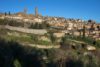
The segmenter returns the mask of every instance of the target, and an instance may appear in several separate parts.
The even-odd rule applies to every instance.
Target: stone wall
[[[42,29],[30,29],[22,27],[16,27],[5,25],[7,26],[0,26],[1,27],[11,30],[20,31],[18,32],[28,33],[35,34],[42,35],[48,32],[46,31],[48,30]]]

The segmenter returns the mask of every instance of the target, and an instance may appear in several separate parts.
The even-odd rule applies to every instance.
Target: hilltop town
[[[1,13],[0,15],[0,19],[4,20],[5,19],[9,20],[18,21],[16,22],[20,24],[24,24],[23,27],[29,28],[30,26],[30,24],[42,24],[44,23],[48,25],[49,27],[49,29],[55,29],[57,31],[59,32],[53,32],[57,34],[55,35],[59,37],[61,36],[61,37],[65,34],[67,33],[72,34],[76,36],[80,36],[82,35],[82,31],[85,27],[85,36],[88,36],[93,38],[97,40],[100,40],[100,23],[96,23],[95,21],[91,20],[83,21],[85,20],[77,19],[67,19],[63,17],[55,17],[43,16],[39,14],[38,13],[38,9],[36,6],[35,10],[35,14],[27,14],[27,10],[25,8],[23,12],[19,12],[14,14],[9,13],[11,12],[6,13],[5,11],[5,13]]]
[[[38,9],[36,6],[35,10],[35,14],[27,14],[27,10],[25,8],[23,12],[12,13],[10,12],[0,13],[0,53],[1,56],[0,56],[1,61],[3,61],[1,58],[2,56],[5,60],[6,59],[6,63],[5,63],[7,66],[15,63],[15,67],[17,63],[18,65],[19,63],[19,67],[23,66],[21,67],[33,67],[31,66],[38,67],[65,67],[68,65],[72,65],[75,64],[75,67],[80,67],[81,64],[84,64],[81,66],[85,67],[89,67],[87,66],[90,65],[90,67],[92,67],[91,64],[94,65],[98,65],[95,67],[99,67],[100,59],[99,61],[100,53],[100,23],[98,23],[93,20],[87,20],[87,21],[79,19],[75,19],[60,17],[42,16],[42,15],[38,13]],[[89,62],[92,61],[94,62],[94,57],[95,59],[95,63],[91,63]],[[4,54],[2,53],[3,51],[4,53]],[[8,57],[10,58],[6,58],[7,57]],[[9,67],[11,67],[10,65]]]

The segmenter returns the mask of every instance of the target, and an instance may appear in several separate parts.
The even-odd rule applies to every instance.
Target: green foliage
[[[7,15],[6,11],[5,13],[5,17]]]
[[[2,20],[4,19],[0,19],[0,25],[7,25],[8,24],[8,20],[6,19]]]
[[[62,37],[61,42],[65,43],[66,41],[66,37]]]
[[[100,48],[100,40],[97,40],[96,42],[96,46]]]
[[[24,24],[19,22],[18,22],[15,20],[2,19],[0,19],[0,25],[5,25],[16,26],[17,27],[22,26],[23,28]]]
[[[49,32],[50,36],[50,39],[53,44],[55,43],[57,39],[53,34],[53,32]]]
[[[32,39],[34,43],[38,42],[38,36],[36,35],[30,35],[31,41]]]
[[[78,54],[77,51],[68,50],[67,52],[67,50],[57,49],[41,49],[29,47],[22,46],[19,44],[13,41],[5,41],[5,40],[0,38],[0,67],[45,67],[43,66],[48,67],[50,67],[55,66],[53,67],[58,67],[62,65],[64,65],[64,67],[100,67],[100,66],[99,62],[100,64],[99,56],[93,55],[95,54],[91,52],[87,52],[87,54],[81,53],[83,54]]]
[[[17,60],[14,61],[14,66],[17,67],[21,67],[21,65],[19,61]]]
[[[51,43],[47,41],[41,40],[37,43],[43,45],[51,45]]]
[[[9,11],[8,15],[11,15],[11,12]]]
[[[90,44],[90,45],[93,44],[94,39],[93,39],[90,37],[84,37],[84,38],[81,36],[76,36],[66,35],[66,39],[70,39],[80,41]]]
[[[0,19],[0,25],[7,25],[19,27],[28,27],[34,29],[47,29],[51,26],[49,24],[45,22],[40,23],[36,22],[35,24],[30,23],[32,24],[21,22],[16,20],[10,19],[11,20],[7,19]],[[10,11],[9,14],[10,16]]]
[[[31,24],[29,28],[36,29],[48,29],[50,27],[49,24],[45,23],[46,22],[41,23],[41,24],[36,22],[35,24]]]
[[[85,36],[86,27],[84,26],[83,26],[83,39]]]

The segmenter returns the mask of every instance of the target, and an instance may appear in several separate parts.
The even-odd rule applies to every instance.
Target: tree
[[[92,22],[91,18],[90,20],[89,18],[88,22]]]
[[[21,65],[18,60],[15,60],[14,62],[14,66],[17,67],[21,67]]]
[[[81,28],[79,31],[79,36],[81,36],[82,32],[81,34],[82,30]]]
[[[11,15],[10,10],[8,14]]]
[[[7,15],[6,11],[5,13],[5,17]]]
[[[100,26],[98,24],[97,29],[100,30]]]
[[[94,24],[92,23],[90,30],[93,31],[94,29]]]
[[[62,37],[61,41],[63,42],[61,43],[65,43],[66,41],[66,36]]]
[[[83,29],[83,37],[84,39],[85,35],[86,28],[84,24]]]
[[[55,43],[56,39],[56,38],[53,34],[53,32],[50,32],[50,39],[52,43]]]

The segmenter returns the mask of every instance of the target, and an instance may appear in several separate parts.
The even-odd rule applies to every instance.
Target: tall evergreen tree
[[[10,10],[8,14],[11,15]]]
[[[5,13],[5,17],[7,15],[6,11]]]
[[[86,29],[85,24],[83,27],[83,39],[86,35],[85,36]]]

